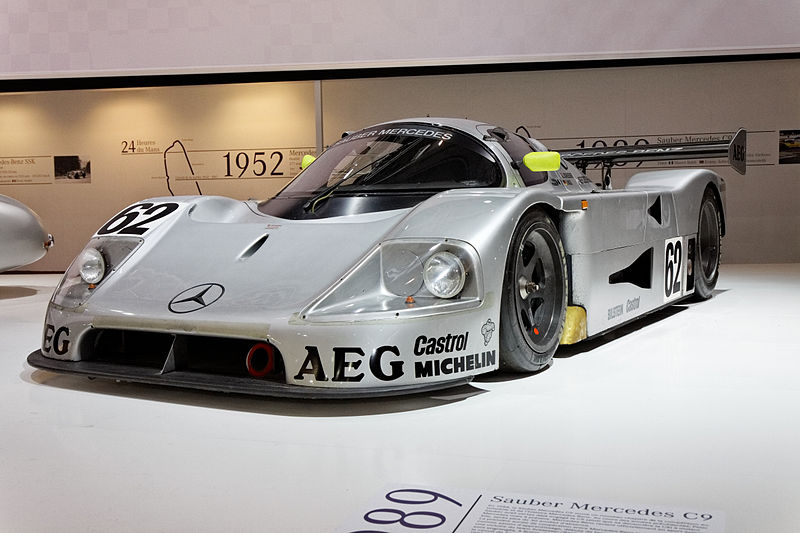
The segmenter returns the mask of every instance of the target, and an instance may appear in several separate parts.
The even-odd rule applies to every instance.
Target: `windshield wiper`
[[[305,212],[312,211],[318,201],[326,199],[341,185],[349,178],[350,172],[340,179],[327,187],[320,192],[313,196],[303,204],[303,209]]]
[[[363,167],[362,171],[371,167],[376,167],[366,175],[358,177],[354,180],[353,184],[366,181],[370,176],[374,175],[395,160],[406,153],[423,139],[421,138],[415,140],[397,152],[391,152],[370,162]],[[335,190],[342,186],[347,179],[349,179],[354,169],[352,167],[344,176],[315,195],[303,204],[303,209],[305,212],[314,211],[318,203],[326,200],[331,197]]]

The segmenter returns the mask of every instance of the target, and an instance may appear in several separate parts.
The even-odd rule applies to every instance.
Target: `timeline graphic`
[[[176,185],[181,182],[194,182],[194,188],[198,194],[204,194],[200,182],[212,180],[291,180],[300,170],[302,157],[315,151],[314,147],[274,147],[207,149],[196,149],[191,147],[195,139],[177,139],[161,144],[153,140],[132,138],[120,142],[122,156],[150,156],[161,155],[163,170],[151,175],[153,179],[163,179],[169,195],[188,194],[188,192],[179,193],[176,189]],[[162,151],[161,146],[167,146]]]
[[[183,143],[179,140],[175,140],[163,153],[164,170],[166,179],[166,186],[172,196],[175,196],[170,183],[170,175],[167,154],[177,145],[182,153],[191,176],[194,176],[194,170],[185,147]],[[198,194],[203,195],[199,185],[199,182],[195,181],[195,185],[197,188]]]

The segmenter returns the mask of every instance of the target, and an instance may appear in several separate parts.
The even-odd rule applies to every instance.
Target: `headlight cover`
[[[86,302],[92,291],[117,270],[125,261],[142,243],[143,239],[135,237],[116,237],[110,238],[97,237],[90,240],[84,249],[71,264],[55,291],[51,301],[56,305],[66,308],[76,308]]]
[[[478,307],[483,300],[483,282],[479,257],[475,249],[467,242],[450,239],[399,239],[384,242],[375,248],[338,282],[300,314],[301,319],[309,321],[347,321],[419,316]]]

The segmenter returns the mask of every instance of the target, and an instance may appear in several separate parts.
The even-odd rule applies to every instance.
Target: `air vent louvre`
[[[267,240],[270,234],[264,234],[240,254],[241,255],[237,258],[240,262],[246,260],[253,256],[264,244]]]
[[[653,249],[652,247],[643,253],[629,266],[609,276],[609,284],[629,283],[645,289],[650,289],[652,286]]]
[[[662,224],[662,202],[660,194],[648,210],[648,214],[660,225]]]

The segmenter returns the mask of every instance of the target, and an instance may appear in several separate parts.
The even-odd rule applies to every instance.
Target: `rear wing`
[[[733,136],[730,141],[680,143],[669,144],[624,146],[589,148],[561,151],[559,152],[562,158],[570,161],[584,172],[590,163],[602,163],[604,170],[604,187],[610,179],[610,171],[615,163],[716,158],[727,158],[730,165],[739,173],[744,175],[746,171],[746,129],[739,129]]]

